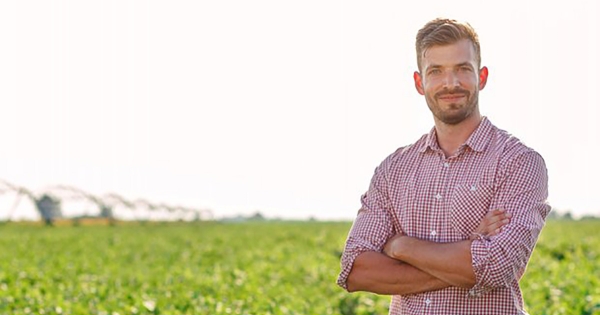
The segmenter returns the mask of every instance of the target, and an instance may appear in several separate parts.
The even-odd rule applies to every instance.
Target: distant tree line
[[[548,215],[547,219],[550,220],[567,220],[565,221],[575,220],[575,218],[572,213],[571,210],[561,211],[554,209],[552,209],[552,210]],[[600,217],[588,214],[588,215],[581,216],[578,220],[595,220],[600,219]]]

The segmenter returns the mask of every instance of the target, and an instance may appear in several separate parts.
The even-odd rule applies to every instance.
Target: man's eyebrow
[[[471,63],[467,62],[462,62],[464,63],[457,64],[456,67],[461,67],[466,66],[470,68],[474,68]]]
[[[432,69],[442,68],[442,66],[441,65],[437,65],[433,64],[435,65],[430,65],[425,68],[425,72],[426,72]]]

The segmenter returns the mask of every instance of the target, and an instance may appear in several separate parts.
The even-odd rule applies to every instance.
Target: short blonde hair
[[[479,68],[481,65],[481,58],[480,43],[477,34],[471,25],[465,22],[460,22],[456,20],[443,18],[438,18],[429,22],[417,32],[416,41],[417,63],[420,72],[421,69],[422,58],[427,50],[433,46],[441,46],[455,43],[463,39],[467,39],[471,41],[474,47],[478,65]]]

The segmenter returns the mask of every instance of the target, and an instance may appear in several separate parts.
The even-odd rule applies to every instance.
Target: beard
[[[434,94],[432,98],[431,96],[426,97],[426,101],[430,110],[436,119],[448,125],[457,125],[472,115],[478,107],[478,91],[476,90],[472,93],[466,90],[460,89],[456,89],[451,91],[444,90]],[[439,98],[450,94],[461,94],[465,96],[465,104],[454,103],[449,103],[446,110],[441,107]]]

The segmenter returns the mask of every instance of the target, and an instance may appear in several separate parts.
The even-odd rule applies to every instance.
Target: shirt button
[[[437,193],[434,197],[438,200],[441,200],[442,199],[442,195],[438,193],[438,195]]]
[[[449,163],[448,162],[444,162],[443,166],[447,168],[449,167]]]
[[[432,302],[428,297],[425,302],[428,307]]]
[[[434,230],[432,230],[430,234],[433,236],[436,236],[437,234],[438,233]]]

